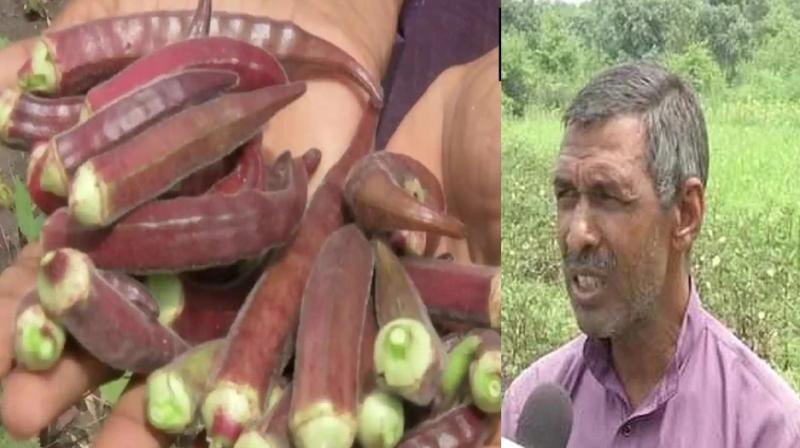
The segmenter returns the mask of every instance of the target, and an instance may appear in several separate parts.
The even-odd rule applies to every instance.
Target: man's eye
[[[621,204],[623,201],[618,197],[605,191],[600,191],[595,195],[598,200],[602,202],[610,203],[615,204]]]

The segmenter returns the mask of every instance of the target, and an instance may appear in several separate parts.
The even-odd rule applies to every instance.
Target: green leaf
[[[125,375],[113,381],[101,385],[99,389],[101,397],[112,406],[117,402],[120,396],[128,384],[131,378],[131,373],[126,373]]]
[[[25,184],[15,174],[14,179],[14,211],[18,226],[29,243],[38,240],[42,228],[45,220],[44,214],[34,214],[35,207]]]
[[[5,37],[1,36],[0,37],[0,49],[4,48],[5,47],[9,44],[9,39]]]

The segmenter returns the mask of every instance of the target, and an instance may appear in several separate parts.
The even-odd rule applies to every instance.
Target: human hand
[[[14,317],[18,305],[25,293],[33,289],[41,250],[37,243],[24,248],[13,265],[0,274],[0,375],[4,380],[4,394],[0,409],[3,425],[14,438],[31,438],[88,392],[118,374],[81,350],[68,347],[56,365],[47,372],[35,373],[12,366]],[[317,0],[304,2],[279,0],[256,2],[241,0],[216,0],[213,9],[270,17],[277,20],[290,20],[307,30],[335,44],[350,54],[376,79],[380,79],[388,59],[400,2],[346,1]],[[323,151],[321,164],[312,180],[311,189],[315,188],[322,176],[346,148],[361,115],[364,101],[351,90],[336,81],[308,81],[306,95],[274,116],[264,134],[264,147],[270,160],[283,150],[289,149],[297,156],[313,146]],[[134,379],[119,400],[92,445],[96,447],[167,447],[173,439],[150,427],[145,418],[143,379]],[[105,17],[155,10],[194,9],[196,0],[72,0],[53,23],[54,30]],[[10,86],[15,82],[17,70],[29,56],[34,38],[14,44],[0,52],[0,86]]]
[[[450,210],[465,222],[470,230],[470,237],[465,241],[444,240],[439,252],[452,252],[460,259],[499,265],[499,145],[499,128],[499,89],[496,79],[497,52],[467,65],[448,70],[418,102],[407,121],[421,126],[421,135],[409,127],[399,128],[388,147],[421,160],[443,183]],[[274,117],[264,137],[265,147],[272,157],[281,149],[289,148],[297,155],[312,146],[323,150],[323,163],[314,179],[318,181],[345,148],[361,113],[362,104],[351,91],[333,81],[312,81],[306,95]],[[115,373],[82,352],[68,352],[51,373],[43,374],[15,371],[8,375],[2,413],[4,424],[13,436],[26,437],[33,435],[88,391],[111,378]],[[258,4],[221,0],[215,3],[215,9],[269,16],[278,19],[290,19],[349,52],[378,80],[388,57],[393,28],[387,25],[383,34],[376,31],[379,27],[360,27],[368,31],[359,34],[353,21],[365,21],[366,14],[347,14],[348,6],[330,7],[331,2],[309,3],[287,7],[292,2],[263,2]],[[131,446],[168,446],[172,440],[149,427],[144,416],[143,385],[135,380],[120,400],[94,443],[97,447],[120,446],[123,441]],[[144,0],[136,3],[104,0],[74,0],[54,22],[56,28],[112,15],[121,15],[153,9],[192,9],[193,1],[166,1]],[[27,56],[30,43],[23,42],[0,54],[0,60],[18,60],[7,65],[13,82],[17,68]],[[481,172],[467,183],[462,173],[454,183],[453,172]],[[420,144],[421,138],[439,133],[439,141],[429,146]],[[442,128],[431,125],[424,117],[438,114]],[[393,23],[390,13],[376,8],[374,15]],[[36,275],[34,262],[29,269],[30,276]],[[24,292],[11,300],[16,304]],[[495,124],[484,129],[480,123]],[[471,138],[461,131],[472,131]],[[497,108],[496,120],[491,114]],[[0,284],[7,275],[2,273]],[[0,328],[14,328],[10,324]],[[10,347],[10,341],[1,347]]]
[[[402,153],[417,159],[433,172],[442,183],[449,213],[459,218],[467,227],[467,238],[462,240],[443,238],[436,253],[450,252],[459,261],[500,266],[500,219],[501,215],[500,150],[500,84],[497,78],[497,67],[499,63],[499,49],[495,49],[469,63],[452,67],[441,73],[403,119],[385,147],[387,151]]]

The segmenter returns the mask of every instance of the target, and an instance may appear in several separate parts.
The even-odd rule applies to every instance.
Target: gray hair
[[[646,128],[647,148],[647,168],[663,208],[672,204],[683,182],[692,177],[699,178],[705,188],[707,179],[709,158],[707,133],[704,116],[696,96],[690,86],[660,65],[650,62],[635,62],[615,66],[601,73],[580,91],[563,116],[564,125],[590,125],[621,115],[634,114],[642,116]]]

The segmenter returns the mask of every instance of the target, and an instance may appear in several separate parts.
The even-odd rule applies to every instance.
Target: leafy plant
[[[29,242],[38,241],[40,233],[45,220],[45,215],[40,212],[38,213],[25,184],[15,174],[14,179],[14,212],[17,222],[17,224],[25,239]]]
[[[117,379],[104,384],[99,389],[101,397],[112,406],[117,402],[120,396],[130,382],[131,377],[131,373],[129,372]]]

